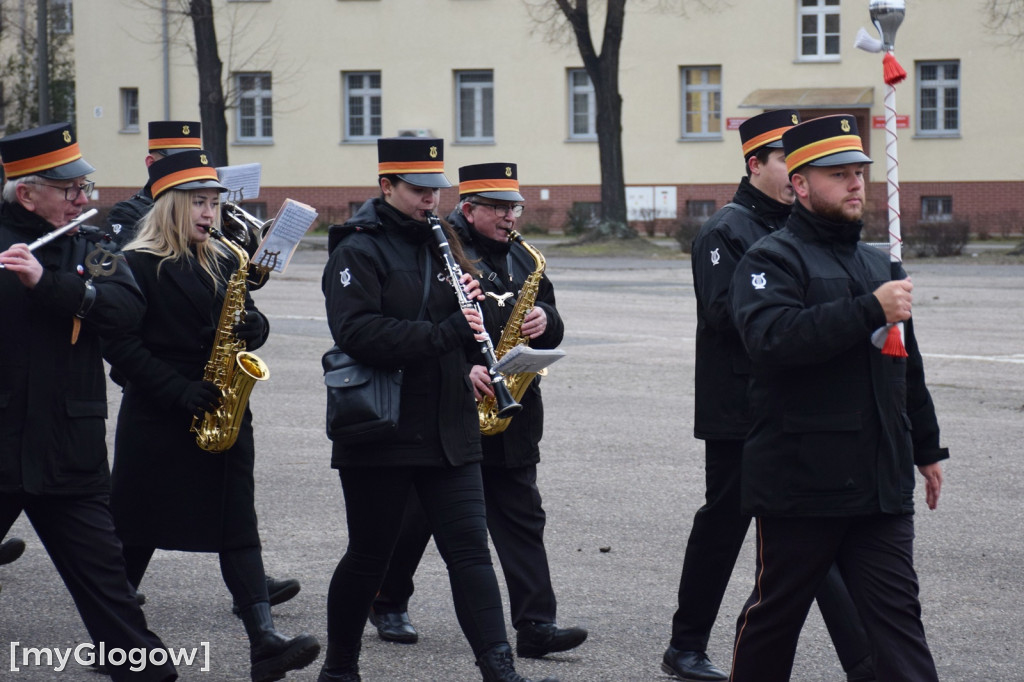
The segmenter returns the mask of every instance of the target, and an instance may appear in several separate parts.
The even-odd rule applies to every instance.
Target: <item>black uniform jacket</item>
[[[900,264],[890,264],[887,254],[859,242],[860,223],[830,223],[797,205],[785,228],[757,242],[738,264],[731,292],[733,316],[752,361],[751,405],[754,424],[744,446],[742,473],[743,510],[756,516],[841,516],[913,513],[914,467],[948,458],[947,450],[939,447],[939,430],[911,320],[905,324],[907,359],[884,356],[869,337],[886,322],[882,308],[871,292],[888,280],[906,277]]]
[[[121,246],[125,245],[135,236],[139,223],[152,206],[154,201],[150,192],[150,187],[148,183],[144,188],[128,199],[117,203],[111,208],[107,218],[108,232],[113,240]]]
[[[126,379],[116,431],[111,506],[119,536],[125,544],[194,551],[216,551],[259,544],[253,504],[254,446],[250,412],[247,407],[236,445],[221,454],[200,450],[191,431],[192,415],[181,403],[182,394],[191,382],[201,380],[209,359],[223,305],[224,285],[217,288],[193,259],[161,262],[159,256],[139,251],[124,252],[148,301],[143,319],[127,333],[109,340],[104,352],[113,369]],[[238,266],[232,256],[225,256],[222,261],[225,278]],[[264,337],[248,345],[249,351],[261,347],[270,329],[264,317]],[[247,314],[259,314],[250,297],[246,297]]]
[[[712,215],[699,231],[690,251],[697,308],[694,435],[698,438],[712,440],[743,440],[751,424],[747,395],[750,370],[748,355],[729,314],[728,293],[737,262],[754,242],[784,225],[791,209],[790,205],[773,200],[750,184],[748,178],[743,178],[731,202]]]
[[[398,432],[386,440],[346,446],[334,442],[331,466],[427,466],[458,465],[482,460],[474,396],[467,370],[467,357],[480,350],[462,313],[452,285],[447,281],[429,225],[408,218],[378,198],[367,201],[347,223],[329,228],[329,258],[322,281],[329,327],[335,343],[355,359],[368,365],[404,368]],[[424,319],[416,320],[424,293],[424,254],[427,258],[429,296]]]
[[[454,227],[462,242],[467,256],[482,273],[481,284],[483,291],[502,296],[511,293],[502,306],[490,295],[481,303],[486,327],[495,347],[499,346],[502,333],[515,305],[524,282],[536,270],[536,262],[522,245],[505,241],[495,241],[482,236],[468,224],[461,212],[457,208],[449,217],[449,223]],[[543,435],[543,407],[540,384],[541,376],[533,380],[520,400],[522,408],[513,418],[504,432],[490,436],[482,436],[484,464],[490,466],[519,467],[537,463],[540,458],[539,443]],[[531,347],[541,349],[554,349],[561,343],[564,335],[564,325],[555,305],[555,293],[550,281],[545,274],[540,280],[535,306],[543,309],[547,317],[547,326],[544,334],[528,343]],[[477,364],[485,364],[482,357],[470,359]]]
[[[32,290],[25,288],[13,272],[0,270],[0,423],[0,494],[22,492],[39,495],[59,494],[74,495],[105,493],[110,485],[105,441],[106,387],[101,351],[101,336],[132,326],[142,315],[144,300],[130,271],[123,262],[109,275],[92,279],[96,298],[82,320],[77,342],[72,344],[73,321],[84,305],[88,273],[83,266],[95,246],[80,235],[59,237],[32,252],[45,268],[42,278]],[[17,204],[4,202],[0,208],[0,252],[17,243],[30,243],[54,229],[51,224]]]

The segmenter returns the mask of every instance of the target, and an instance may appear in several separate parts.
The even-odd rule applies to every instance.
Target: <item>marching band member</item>
[[[333,575],[328,596],[328,647],[319,682],[352,682],[360,680],[358,665],[361,638],[374,596],[380,586],[397,539],[407,498],[416,491],[449,571],[456,614],[486,682],[525,682],[514,668],[503,617],[501,599],[488,548],[478,419],[466,362],[480,353],[473,334],[484,331],[476,309],[461,310],[452,287],[465,285],[467,298],[479,298],[479,284],[466,271],[461,282],[446,282],[428,217],[437,207],[441,188],[451,186],[443,172],[443,140],[426,138],[378,139],[378,181],[382,196],[366,202],[346,224],[332,227],[329,237],[329,260],[322,277],[328,321],[335,344],[358,361],[368,365],[404,366],[399,422],[393,437],[356,444],[333,443],[332,467],[338,469],[345,500],[349,544]],[[452,252],[459,251],[452,237]]]
[[[252,680],[257,682],[281,679],[287,671],[303,668],[318,657],[320,643],[307,633],[289,639],[274,630],[254,506],[254,447],[251,414],[247,406],[236,443],[221,454],[201,449],[189,427],[193,417],[216,408],[222,397],[216,385],[203,379],[224,302],[226,284],[240,263],[209,235],[220,224],[219,194],[225,190],[202,150],[187,150],[156,161],[148,168],[154,203],[124,251],[148,303],[142,319],[130,332],[111,339],[104,355],[126,381],[116,431],[111,503],[131,582],[138,587],[155,549],[218,553],[222,575],[242,618],[250,643]],[[246,291],[244,316],[233,331],[251,350],[262,346],[269,333],[268,324]]]
[[[128,268],[118,266],[80,234],[55,238],[31,252],[27,244],[73,221],[88,202],[92,184],[85,177],[96,170],[83,159],[69,123],[57,123],[0,138],[0,152],[6,177],[0,214],[0,305],[5,320],[0,325],[0,537],[24,510],[65,583],[91,636],[108,648],[162,650],[164,645],[149,629],[126,574],[108,502],[110,479],[105,441],[106,397],[100,338],[129,329],[142,317],[145,301]],[[132,664],[108,665],[113,680],[176,680],[175,667],[166,663],[131,672]]]
[[[483,462],[482,471],[489,532],[501,564],[509,594],[512,623],[517,632],[517,656],[534,658],[578,647],[589,635],[584,628],[556,626],[556,604],[543,537],[546,518],[536,480],[543,426],[543,407],[538,377],[532,381],[520,401],[522,408],[503,432],[482,436]],[[515,163],[484,163],[459,168],[459,203],[448,218],[473,265],[483,271],[481,285],[485,292],[485,323],[492,338],[499,339],[536,264],[526,248],[508,238],[524,208]],[[408,600],[413,592],[413,577],[431,533],[415,498],[403,521],[403,531],[373,609],[372,618],[382,639],[409,643],[419,638],[408,617]],[[556,307],[554,290],[547,276],[541,274],[532,308],[524,315],[519,332],[536,348],[555,348],[563,341],[564,325]],[[486,366],[475,361],[470,374],[478,398],[493,395]]]

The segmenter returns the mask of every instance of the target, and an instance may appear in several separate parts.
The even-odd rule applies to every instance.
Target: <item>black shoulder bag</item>
[[[329,439],[342,444],[353,444],[386,439],[396,432],[399,419],[401,387],[403,378],[403,367],[391,368],[365,365],[354,359],[335,345],[322,356],[322,363],[327,394],[326,432]],[[422,320],[426,311],[430,270],[429,249],[424,252],[423,298],[416,320]]]

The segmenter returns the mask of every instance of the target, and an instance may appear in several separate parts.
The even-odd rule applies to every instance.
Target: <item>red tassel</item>
[[[899,63],[891,52],[887,52],[883,59],[883,68],[884,80],[886,84],[893,86],[901,82],[906,78],[907,74],[905,70]]]
[[[880,353],[891,357],[904,358],[908,356],[902,341],[902,337],[898,325],[894,324],[889,327],[886,340]]]

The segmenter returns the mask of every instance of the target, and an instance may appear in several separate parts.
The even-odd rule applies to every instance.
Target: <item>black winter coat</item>
[[[193,260],[164,263],[158,272],[159,257],[139,251],[124,252],[147,299],[145,316],[130,332],[109,340],[104,353],[115,371],[127,379],[117,423],[111,501],[117,533],[125,544],[191,551],[216,551],[255,546],[259,543],[254,505],[254,447],[251,414],[247,407],[236,445],[223,453],[210,453],[198,447],[190,430],[193,415],[180,402],[188,384],[202,379],[212,348],[223,305],[224,285],[215,290],[209,278]],[[247,345],[250,350],[258,349],[266,340],[270,326],[247,295],[246,310],[262,317],[264,330],[262,338]],[[226,256],[222,261],[226,277],[238,265]]]
[[[481,461],[480,438],[473,391],[467,372],[467,356],[480,348],[459,307],[452,285],[447,280],[430,226],[407,218],[378,198],[367,201],[347,223],[329,228],[329,259],[322,279],[328,322],[334,342],[353,358],[367,365],[404,368],[397,433],[385,440],[345,446],[333,443],[332,466],[431,466],[458,465]],[[424,293],[424,254],[427,258],[429,294],[424,320],[416,320]]]
[[[151,208],[154,202],[148,185],[128,199],[117,203],[111,208],[107,218],[108,232],[113,240],[122,247],[135,237],[139,223]]]
[[[131,327],[142,316],[144,300],[129,269],[122,260],[111,275],[92,278],[96,298],[81,322],[77,343],[71,344],[73,322],[86,297],[85,256],[96,247],[80,235],[57,238],[32,252],[45,268],[42,278],[32,290],[25,288],[13,272],[0,269],[0,309],[4,318],[0,326],[0,493],[28,493],[36,495],[82,495],[104,493],[109,489],[109,472],[105,442],[106,386],[101,351],[101,337]],[[5,202],[0,207],[0,252],[17,243],[30,243],[55,228],[51,224],[18,205]]]
[[[481,285],[484,292],[491,292],[500,296],[511,292],[513,296],[504,301],[501,307],[490,295],[481,303],[486,328],[495,346],[499,345],[501,334],[511,314],[523,284],[536,268],[535,261],[521,245],[508,242],[500,242],[483,237],[469,225],[457,208],[449,217],[449,222],[455,229],[464,247],[467,256],[482,272]],[[506,467],[519,467],[537,463],[540,458],[539,443],[543,436],[543,407],[540,384],[541,379],[538,375],[530,384],[520,401],[522,408],[513,418],[504,432],[490,436],[482,436],[484,465]],[[554,349],[561,343],[564,335],[564,324],[556,308],[554,288],[545,274],[540,281],[535,306],[542,308],[547,315],[547,328],[541,336],[530,341],[530,347],[541,349]],[[476,358],[470,358],[474,364],[485,364],[479,353]]]
[[[948,450],[939,447],[939,429],[911,319],[905,324],[907,359],[884,356],[869,337],[886,322],[882,307],[871,292],[890,279],[906,277],[899,263],[890,265],[887,254],[859,242],[860,223],[828,223],[797,205],[785,228],[757,242],[738,263],[731,291],[732,314],[752,361],[751,404],[754,423],[744,447],[742,470],[742,498],[744,511],[756,516],[842,516],[913,513],[914,466],[930,464],[948,457]]]
[[[697,307],[694,434],[696,438],[711,440],[743,440],[751,424],[747,394],[750,371],[749,358],[729,313],[728,295],[736,264],[754,242],[783,226],[791,210],[791,206],[773,200],[751,185],[748,178],[743,178],[731,203],[718,210],[701,228],[692,245],[691,259]]]

